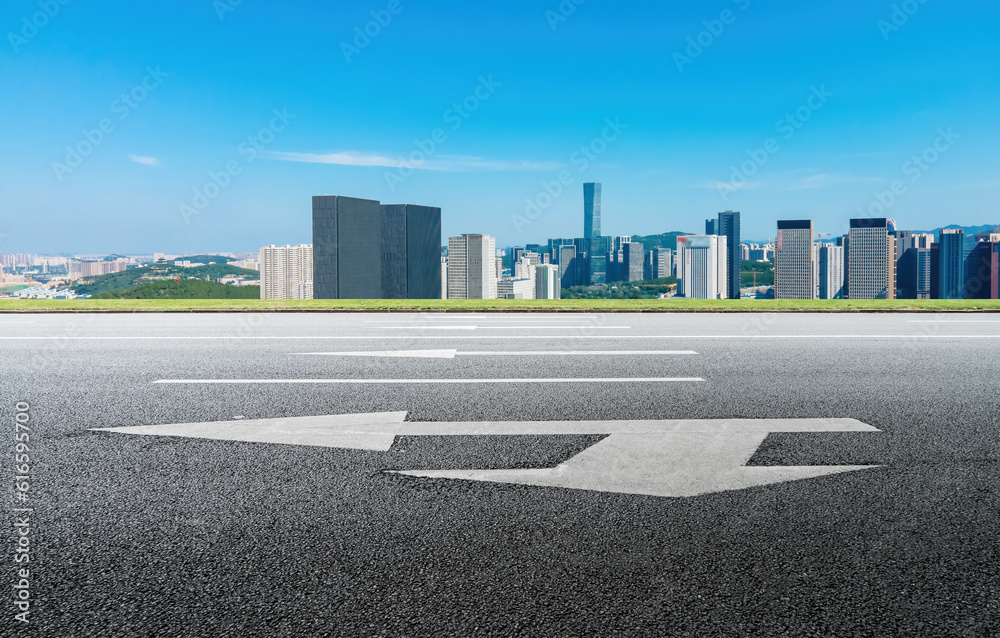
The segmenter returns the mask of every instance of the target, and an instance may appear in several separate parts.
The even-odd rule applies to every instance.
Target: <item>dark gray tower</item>
[[[313,201],[314,299],[380,299],[382,294],[382,263],[380,258],[382,227],[380,203],[376,201],[338,196],[316,196]]]
[[[718,235],[727,237],[728,262],[729,270],[729,282],[728,299],[740,299],[740,286],[741,256],[740,245],[741,241],[740,218],[740,212],[727,211],[719,214],[718,222],[716,230]]]
[[[584,186],[584,238],[589,240],[601,237],[602,183],[585,183]]]
[[[381,253],[382,269],[382,299],[440,299],[442,291],[441,254],[441,208],[414,205],[381,205],[382,223]]]

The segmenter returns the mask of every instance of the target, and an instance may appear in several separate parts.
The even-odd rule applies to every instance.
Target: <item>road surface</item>
[[[3,458],[13,476],[17,403],[28,405],[30,488],[20,502],[14,485],[8,488],[10,521],[19,507],[31,521],[9,533],[14,550],[28,529],[30,624],[18,622],[13,602],[5,604],[10,636],[1000,636],[1000,320],[993,315],[407,315],[6,315],[0,316],[0,413],[8,424]],[[19,580],[12,550],[7,575],[15,587]]]

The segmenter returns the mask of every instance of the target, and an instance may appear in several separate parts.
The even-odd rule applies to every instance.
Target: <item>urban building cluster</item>
[[[1000,299],[1000,233],[977,234],[970,250],[964,229],[943,229],[937,242],[934,235],[896,229],[894,221],[884,218],[851,219],[849,233],[830,242],[817,241],[812,220],[779,221],[774,253],[775,299]]]
[[[409,204],[383,204],[379,201],[340,196],[317,196],[312,199],[313,243],[294,246],[266,246],[256,254],[221,253],[235,266],[260,273],[258,278],[238,273],[215,280],[233,286],[260,286],[261,299],[559,299],[568,288],[676,278],[676,297],[693,299],[739,299],[744,296],[771,296],[782,299],[1000,299],[1000,229],[967,238],[962,228],[946,228],[936,234],[899,230],[891,219],[879,218],[851,219],[848,233],[838,237],[817,233],[812,220],[780,220],[774,242],[760,244],[741,241],[741,212],[725,211],[706,221],[704,234],[676,234],[676,248],[661,246],[650,248],[628,236],[602,235],[602,183],[583,184],[583,238],[551,238],[545,243],[498,249],[495,238],[482,233],[450,237],[442,250],[441,208]],[[75,298],[70,283],[152,264],[167,264],[186,269],[206,265],[195,258],[156,253],[150,256],[74,256],[0,255],[0,290],[0,294],[41,298]],[[773,285],[740,288],[743,262],[773,262]]]

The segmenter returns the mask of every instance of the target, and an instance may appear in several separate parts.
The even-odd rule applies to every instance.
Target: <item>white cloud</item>
[[[148,166],[153,167],[159,166],[159,160],[153,157],[139,156],[140,155],[129,154],[128,157],[131,161],[144,165]]]
[[[563,165],[553,162],[541,162],[525,161],[515,162],[487,160],[482,158],[465,156],[440,156],[426,160],[419,164],[411,163],[405,158],[401,157],[395,159],[381,155],[355,152],[344,152],[325,154],[268,151],[262,155],[273,160],[361,167],[412,168],[421,170],[449,172],[498,171],[537,171],[558,170]]]

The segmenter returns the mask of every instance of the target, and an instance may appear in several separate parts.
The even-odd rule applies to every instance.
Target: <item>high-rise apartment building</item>
[[[314,299],[314,283],[313,278],[314,258],[312,245],[304,244],[303,245],[278,247],[273,245],[261,248],[259,255],[261,284],[260,289],[261,299],[282,300]]]
[[[789,221],[778,221],[778,226],[775,253],[775,299],[814,299],[814,236],[812,220],[791,220]]]
[[[602,189],[602,184],[598,183],[584,183],[584,239],[590,240],[601,236]]]
[[[467,234],[449,239],[448,299],[496,299],[498,292],[498,279],[496,269],[496,253],[495,238],[487,235]]]
[[[678,237],[679,273],[679,282],[678,289],[687,299],[727,299],[729,284],[728,279],[729,273],[727,238],[723,236],[694,235]]]
[[[739,212],[731,211],[726,211],[719,214],[717,226],[717,234],[726,237],[727,241],[728,289],[728,299],[740,299],[740,273],[741,267],[740,254],[741,232],[741,216]]]
[[[844,248],[840,246],[825,244],[819,249],[819,299],[844,299],[844,278],[845,274],[844,259]]]
[[[939,269],[938,278],[940,287],[939,292],[941,299],[963,299],[965,295],[965,277],[966,273],[965,254],[965,235],[963,229],[943,229],[940,236],[938,265]]]
[[[660,279],[672,276],[673,264],[673,250],[666,248],[655,248],[652,252],[652,279]]]
[[[894,299],[896,295],[896,258],[895,240],[889,221],[884,218],[861,218],[851,220],[847,253],[849,289],[848,294],[850,299]]]

